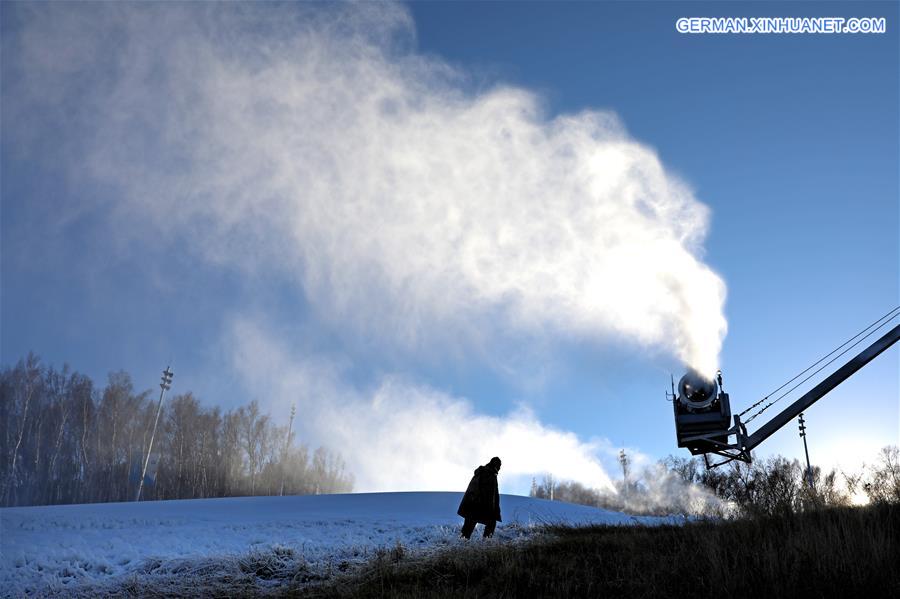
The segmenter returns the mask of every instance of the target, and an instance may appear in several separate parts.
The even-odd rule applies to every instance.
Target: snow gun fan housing
[[[722,388],[721,372],[713,379],[706,378],[692,369],[682,377],[678,383],[677,394],[673,402],[678,446],[688,448],[693,455],[715,451],[727,445],[731,414],[729,396]]]

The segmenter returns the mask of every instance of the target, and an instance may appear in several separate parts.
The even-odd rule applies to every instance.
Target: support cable
[[[876,332],[882,327],[890,322],[892,319],[900,314],[896,314],[878,326],[834,357],[808,376],[775,399],[770,402],[757,412],[748,418],[744,423],[746,425],[762,413],[781,399],[789,394],[845,354]],[[758,404],[762,402],[757,402],[754,406]],[[779,389],[785,387],[783,385]],[[765,400],[767,397],[760,401]]]
[[[876,330],[900,315],[900,306],[897,306],[877,320],[824,356],[786,382],[740,413],[739,416],[742,417],[747,413],[764,402],[770,397],[840,350],[847,345],[874,327],[876,328],[868,333],[863,339],[871,335]],[[819,372],[826,366],[848,351],[863,340],[861,339],[855,343],[815,372],[776,399],[771,402],[761,410],[743,422],[747,423],[761,413],[768,407],[795,389],[801,384]]]

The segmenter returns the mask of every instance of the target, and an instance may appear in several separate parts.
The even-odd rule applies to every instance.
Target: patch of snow
[[[274,497],[251,497],[8,508],[0,509],[0,589],[4,596],[41,595],[76,588],[85,584],[102,584],[153,570],[155,564],[223,559],[272,550],[292,550],[308,564],[363,562],[374,556],[377,550],[401,545],[409,550],[426,549],[466,542],[458,539],[462,519],[455,515],[462,493],[438,492],[412,492]],[[499,542],[521,539],[545,524],[652,524],[682,522],[677,518],[639,517],[588,507],[511,495],[501,495],[502,522],[494,535]],[[481,542],[479,526],[470,542]]]

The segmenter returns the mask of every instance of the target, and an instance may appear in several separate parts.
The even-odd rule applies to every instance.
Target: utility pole
[[[622,448],[619,453],[619,461],[621,465],[623,474],[623,488],[627,489],[628,481],[628,459],[626,454],[624,448]]]
[[[280,496],[284,496],[284,488],[285,472],[284,459],[287,455],[289,451],[292,432],[292,424],[295,414],[296,405],[292,402],[289,424],[289,428],[285,444],[285,449],[281,467],[281,475]]]
[[[166,391],[171,387],[172,379],[174,374],[168,365],[166,369],[162,374],[160,386],[161,390],[160,396],[158,402],[158,406],[153,428],[150,439],[147,454],[143,466],[135,501],[140,501],[144,481],[151,453],[160,414],[162,402]]]
[[[813,478],[808,451],[806,436],[806,428],[802,411],[799,415],[799,434],[803,441],[807,466],[806,471],[806,476],[808,484],[811,490],[814,490]]]

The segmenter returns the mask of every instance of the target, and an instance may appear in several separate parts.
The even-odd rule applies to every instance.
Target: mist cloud
[[[238,317],[231,323],[222,344],[233,349],[232,364],[246,386],[263,395],[271,407],[297,403],[297,423],[305,438],[320,439],[339,450],[355,480],[355,491],[460,490],[466,486],[474,468],[498,454],[502,459],[503,492],[527,493],[532,477],[546,472],[596,488],[613,492],[613,486],[601,463],[601,454],[610,450],[606,440],[580,441],[575,434],[545,426],[524,406],[502,417],[479,414],[468,400],[444,393],[399,375],[387,375],[363,390],[346,383],[338,361],[325,356],[296,353],[285,346],[269,329],[254,321]]]
[[[72,170],[112,188],[107,206],[125,230],[186,240],[211,261],[255,271],[275,271],[299,284],[320,319],[413,352],[454,343],[477,348],[508,336],[625,342],[670,353],[704,372],[713,372],[726,328],[723,312],[725,284],[700,258],[710,215],[687,186],[666,170],[652,149],[630,138],[614,113],[592,111],[554,116],[546,114],[539,97],[526,89],[502,84],[478,91],[463,73],[437,59],[416,54],[414,25],[403,7],[380,3],[332,7],[216,5],[41,6],[21,11],[28,24],[15,42],[23,61],[20,91],[48,122],[54,109],[73,137]]]
[[[59,143],[43,149],[88,190],[59,214],[88,210],[108,214],[121,251],[160,242],[187,246],[211,263],[263,280],[288,281],[303,292],[313,315],[297,313],[411,355],[453,346],[490,353],[499,341],[577,339],[595,343],[625,343],[669,353],[706,373],[715,370],[724,333],[724,283],[701,259],[710,213],[686,184],[668,172],[652,149],[630,137],[614,113],[595,111],[550,116],[536,93],[501,83],[482,90],[458,68],[415,52],[415,30],[409,13],[399,5],[89,4],[16,5],[17,27],[4,37],[4,134],[14,136],[24,151],[43,136]],[[542,425],[524,406],[502,417],[481,414],[469,402],[402,375],[384,375],[367,389],[349,385],[335,361],[316,354],[293,355],[273,331],[239,315],[225,332],[242,383],[279,405],[298,400],[298,422],[311,440],[328,443],[343,454],[360,490],[460,489],[476,466],[495,454],[504,457],[504,475],[525,490],[530,474],[545,472],[595,488],[611,488],[598,457],[609,445]]]

